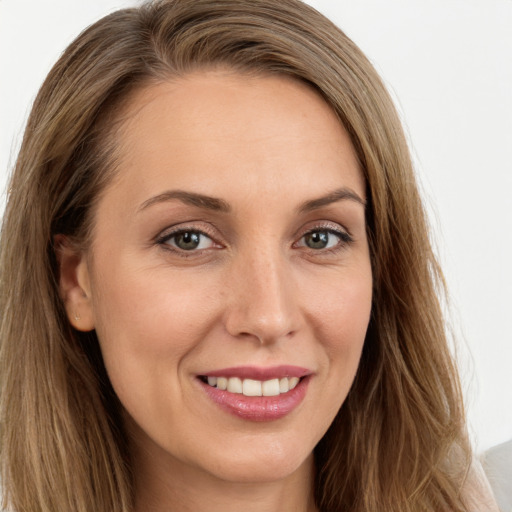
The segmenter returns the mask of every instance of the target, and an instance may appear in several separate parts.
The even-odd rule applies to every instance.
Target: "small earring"
[[[77,321],[81,319],[80,315],[75,312],[74,313],[74,317],[75,321]]]

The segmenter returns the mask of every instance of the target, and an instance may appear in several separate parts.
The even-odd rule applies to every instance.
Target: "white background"
[[[402,115],[429,210],[434,236],[452,295],[452,321],[456,328],[459,355],[473,440],[478,451],[512,438],[512,336],[510,326],[512,308],[512,0],[310,0],[311,4],[334,20],[366,53],[384,78]],[[13,162],[30,105],[44,77],[65,46],[86,26],[108,12],[135,3],[118,0],[0,0],[0,185],[3,191],[9,170]]]

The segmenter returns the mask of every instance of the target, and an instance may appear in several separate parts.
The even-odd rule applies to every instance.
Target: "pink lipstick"
[[[208,397],[225,411],[241,418],[253,421],[270,421],[284,417],[296,408],[304,399],[312,372],[304,368],[287,365],[266,368],[243,366],[210,371],[198,378],[199,383]]]

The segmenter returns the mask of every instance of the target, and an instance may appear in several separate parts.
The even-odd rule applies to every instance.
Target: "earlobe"
[[[94,314],[91,297],[91,292],[89,274],[89,270],[85,253],[81,250],[75,247],[65,235],[56,235],[53,239],[58,268],[59,293],[64,303],[68,319],[71,325],[76,329],[82,331],[89,331],[95,329]]]

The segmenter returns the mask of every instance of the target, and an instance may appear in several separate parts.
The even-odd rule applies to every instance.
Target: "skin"
[[[61,289],[71,323],[82,331],[96,329],[108,374],[125,410],[125,419],[133,450],[137,511],[315,511],[312,495],[313,449],[328,428],[347,395],[357,370],[370,315],[372,284],[369,250],[365,229],[365,183],[350,139],[331,109],[317,93],[304,84],[281,76],[244,76],[225,70],[199,72],[138,91],[127,107],[119,137],[120,170],[98,202],[92,243],[86,252],[77,252],[63,240],[60,251]],[[255,422],[226,413],[205,394],[196,377],[217,369],[247,365],[265,367],[283,364],[295,365],[309,369],[311,376],[304,400],[289,414],[279,420]],[[215,210],[161,194],[177,190],[219,198],[226,211]],[[180,250],[181,238],[171,236],[174,228],[204,232],[199,249]],[[311,246],[312,236],[322,236],[327,247]]]

